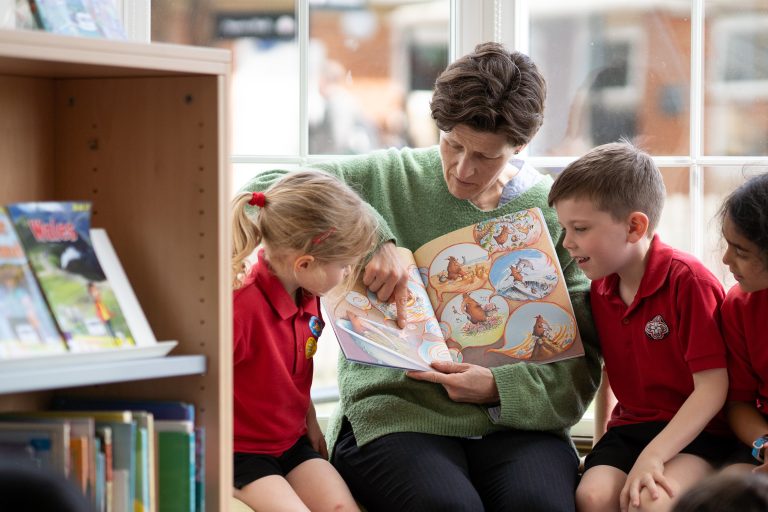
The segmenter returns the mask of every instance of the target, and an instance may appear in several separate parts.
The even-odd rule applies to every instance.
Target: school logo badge
[[[669,328],[661,315],[657,315],[647,323],[644,331],[647,336],[652,340],[661,340],[666,337],[669,333]]]

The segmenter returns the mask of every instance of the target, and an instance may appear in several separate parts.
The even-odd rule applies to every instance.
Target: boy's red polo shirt
[[[313,373],[312,357],[322,323],[318,327],[319,311],[319,298],[311,296],[304,297],[298,306],[286,291],[276,276],[271,273],[261,250],[258,260],[242,287],[234,291],[234,452],[259,453],[279,456],[294,444],[306,431],[306,416],[310,402],[310,390]]]
[[[619,296],[619,276],[614,274],[592,282],[591,303],[596,327],[599,335],[607,374],[618,403],[613,411],[608,427],[647,422],[671,420],[694,389],[692,374],[705,370],[726,367],[725,347],[720,332],[720,308],[724,295],[721,284],[696,258],[666,245],[655,235],[648,252],[645,272],[633,303],[627,307]],[[707,430],[720,434],[728,433],[723,418],[719,416],[708,425]]]
[[[754,402],[763,414],[768,414],[768,351],[768,291],[766,289],[746,294],[739,285],[734,285],[729,291],[721,309],[724,336],[728,350],[728,364],[730,383],[729,400]]]

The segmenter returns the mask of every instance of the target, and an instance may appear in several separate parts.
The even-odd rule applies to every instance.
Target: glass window
[[[308,143],[310,154],[361,154],[377,148],[431,145],[437,143],[437,132],[429,112],[429,100],[435,79],[448,63],[448,25],[450,6],[448,0],[427,2],[414,0],[395,2],[355,2],[361,5],[355,8],[343,7],[349,3],[311,1],[309,5],[309,39]]]
[[[708,0],[706,4],[706,58],[704,125],[705,147],[706,154],[743,156],[758,155],[768,155],[768,4],[763,0],[742,1]]]
[[[188,44],[231,49],[233,62],[230,97],[232,129],[231,140],[233,153],[243,155],[290,155],[299,153],[300,114],[299,109],[299,54],[295,0],[244,1],[235,3],[221,0],[196,1],[188,0],[152,0],[152,41]]]
[[[668,5],[645,2],[624,2],[614,5],[603,2],[528,2],[530,14],[530,55],[540,67],[547,80],[548,92],[545,121],[540,132],[532,142],[530,151],[533,156],[579,156],[594,146],[627,137],[655,155],[686,155],[689,151],[689,115],[691,11],[689,2],[673,2]]]

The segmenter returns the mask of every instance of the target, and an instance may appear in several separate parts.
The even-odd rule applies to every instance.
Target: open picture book
[[[583,355],[584,351],[561,268],[547,227],[541,211],[535,207],[465,227],[432,240],[412,253],[403,247],[397,249],[409,273],[405,329],[397,328],[395,304],[382,302],[360,282],[334,304],[324,299],[324,310],[347,360],[366,364],[414,370],[428,370],[432,361],[464,362],[490,367],[519,362],[546,363]]]

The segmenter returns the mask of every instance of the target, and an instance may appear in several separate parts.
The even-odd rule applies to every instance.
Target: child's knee
[[[618,502],[618,497],[611,492],[608,486],[590,485],[579,485],[576,492],[576,502],[578,510],[584,512],[603,510],[610,510],[615,509]]]
[[[673,504],[673,500],[664,488],[657,486],[658,495],[657,499],[653,499],[650,492],[646,486],[640,491],[640,502],[641,506],[637,508],[633,507],[630,507],[630,512],[667,512],[671,510]],[[673,489],[676,495],[678,494],[678,489]]]

